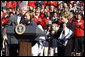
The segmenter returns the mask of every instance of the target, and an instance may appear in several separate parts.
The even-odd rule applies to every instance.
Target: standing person
[[[10,11],[12,11],[13,7],[13,1],[7,1],[6,6],[7,6],[7,10]]]
[[[50,38],[50,34],[52,22],[50,20],[48,21],[47,22],[47,26],[45,30],[46,31],[46,35],[47,35],[43,45],[44,46],[43,49],[44,52],[44,56],[49,56],[49,52],[51,52],[49,50],[50,46],[49,48],[50,44],[49,46]]]
[[[43,28],[44,30],[47,26],[47,23],[50,19],[50,13],[48,11],[45,16],[42,20],[42,21],[44,24],[43,23]]]
[[[17,1],[13,1],[13,10],[16,11],[17,5]]]
[[[57,55],[58,51],[57,45],[58,46],[57,44],[58,34],[59,25],[55,23],[53,23],[52,26],[52,30],[50,34],[52,39],[51,40],[52,46],[51,44],[50,51],[50,56],[57,56],[58,54]]]
[[[52,22],[56,22],[58,25],[58,18],[57,13],[54,13],[53,17],[51,19]]]
[[[44,54],[45,56],[48,56],[46,55],[45,54],[47,54],[48,49],[46,50],[44,47],[44,43],[46,39],[46,36],[40,36],[38,37],[34,40],[38,41],[38,48],[39,56],[43,56],[43,52]],[[37,26],[43,31],[44,31],[43,27],[39,24]],[[44,49],[45,49],[45,53],[44,52],[43,48]]]
[[[36,5],[36,1],[28,1],[28,7],[33,6],[31,7],[36,8],[37,6]]]
[[[62,30],[58,39],[59,39],[59,40],[62,45],[58,47],[59,51],[59,54],[57,55],[62,56],[71,56],[72,48],[73,44],[72,39],[73,39],[74,31],[75,27],[74,24],[70,23],[66,17],[64,16],[62,16],[62,22],[64,23],[60,24],[60,27]],[[61,27],[61,25],[62,25],[62,26]]]
[[[34,20],[33,21],[37,24],[41,24],[39,25],[43,26],[43,24],[40,14],[40,10],[36,9],[34,17]]]
[[[78,13],[77,16],[76,22],[75,20],[73,23],[75,26],[75,44],[76,56],[78,54],[80,55],[78,56],[83,55],[84,51],[84,21],[81,16],[82,15]]]
[[[20,8],[20,13],[19,13],[21,15],[17,16],[17,15],[12,15],[10,16],[9,20],[5,28],[7,28],[8,26],[14,26],[14,27],[22,22],[21,21],[22,20],[25,13],[28,11],[28,8],[26,6],[23,6]],[[8,45],[9,45],[9,54],[10,56],[18,56],[18,48],[19,48],[18,41],[14,35],[12,37],[11,35],[8,35],[6,34],[6,31],[4,33],[5,33],[5,35],[4,36],[7,35],[5,38],[7,38],[8,39]],[[5,29],[6,30],[6,29]]]
[[[52,17],[53,16],[55,7],[52,5],[50,7],[50,13],[51,17],[50,15],[51,19]]]
[[[56,7],[57,6],[57,2],[59,1],[48,1],[48,5],[51,6],[52,5]]]
[[[33,14],[29,12],[28,11],[25,15],[25,18],[22,22],[22,24],[26,24],[24,25],[28,26],[31,25],[29,26],[33,26],[37,27],[37,25],[33,20]],[[32,56],[38,56],[39,54],[38,41],[40,41],[36,39],[32,41]],[[27,41],[27,43],[28,43],[28,42]]]
[[[37,8],[38,7],[40,7],[40,9],[43,3],[43,1],[36,1]]]

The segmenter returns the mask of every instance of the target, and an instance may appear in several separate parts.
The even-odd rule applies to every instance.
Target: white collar
[[[80,20],[77,21],[80,22]]]
[[[38,20],[38,16],[34,16],[37,18]]]
[[[32,22],[28,21],[28,24]]]

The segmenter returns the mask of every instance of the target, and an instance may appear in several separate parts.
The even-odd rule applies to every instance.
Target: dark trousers
[[[84,37],[75,37],[75,51],[78,52],[84,53]]]
[[[16,51],[19,49],[19,45],[17,44],[11,44],[9,47],[9,56],[18,56],[20,54]]]
[[[71,46],[61,46],[63,47],[59,47],[58,50],[58,56],[71,56],[72,48]],[[69,50],[69,48],[70,48],[70,49]]]
[[[64,56],[64,52],[65,52],[64,46],[58,46],[58,56]]]
[[[58,56],[71,56],[73,45],[73,41],[74,40],[70,39],[67,44],[66,46],[59,46],[58,49]]]

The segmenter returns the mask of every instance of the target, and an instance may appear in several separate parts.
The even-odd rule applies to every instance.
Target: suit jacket
[[[16,26],[17,24],[17,15],[12,15],[12,17],[11,15],[7,24],[9,26]]]
[[[68,39],[68,42],[66,46],[72,46],[73,42],[73,39],[75,28],[74,24],[73,24],[68,21],[66,25],[66,27],[72,31],[73,32]],[[61,34],[63,29],[62,28],[63,22],[60,26],[60,28],[58,32],[57,31],[58,34],[58,38]],[[63,39],[64,43],[65,41],[64,40],[66,39]]]
[[[27,26],[29,25],[33,26],[37,26],[37,24],[33,21],[31,21],[29,22],[24,19],[22,19],[20,23],[21,23]]]
[[[17,21],[18,16],[16,15],[14,15],[10,17],[8,22],[5,28],[8,27],[9,26],[13,26],[14,27],[18,24]],[[8,44],[18,44],[18,41],[14,35],[7,35],[8,39]],[[6,31],[3,32],[6,33]],[[5,29],[5,30],[6,30],[7,29]]]
[[[66,25],[68,29],[69,27],[70,31],[71,29],[73,33],[72,36],[73,37],[74,36],[75,28],[74,24],[73,24],[68,21]],[[59,28],[61,34],[62,30],[63,23],[60,24],[60,30]]]

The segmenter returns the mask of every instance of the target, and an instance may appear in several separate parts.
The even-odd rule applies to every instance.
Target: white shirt
[[[18,16],[17,19],[17,24],[20,24],[21,16]]]
[[[65,36],[66,36],[65,39],[68,39],[72,34],[73,32],[69,29],[66,27],[65,30]],[[63,31],[62,31],[59,37],[59,39],[63,39],[64,37],[62,37],[63,33]],[[68,42],[68,40],[66,40],[64,44],[62,45],[66,46]]]

